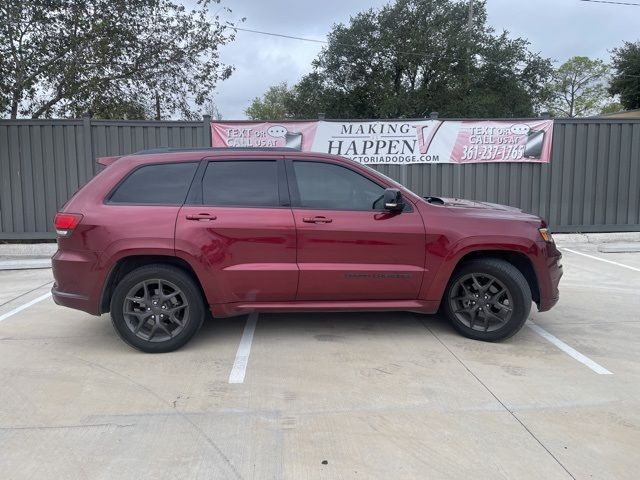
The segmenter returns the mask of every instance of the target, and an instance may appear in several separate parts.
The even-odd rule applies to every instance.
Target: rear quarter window
[[[108,198],[108,203],[119,204],[164,205],[182,205],[184,202],[199,162],[182,162],[180,163],[170,163],[146,165],[138,168],[131,172],[115,189]]]

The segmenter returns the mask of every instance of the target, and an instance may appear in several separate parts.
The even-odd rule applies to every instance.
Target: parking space
[[[410,478],[630,478],[637,478],[637,449],[640,439],[640,277],[640,254],[601,254],[590,244],[575,244],[564,253],[560,304],[549,313],[533,313],[531,320],[539,329],[527,327],[505,343],[492,344],[463,339],[440,317],[400,313],[327,313],[254,316],[255,330],[246,328],[248,317],[209,321],[186,347],[170,354],[150,355],[133,351],[117,338],[106,315],[99,318],[56,306],[46,296],[51,280],[50,270],[0,272],[0,477],[5,478],[187,478],[191,479]],[[552,337],[612,374],[603,374],[548,340]],[[588,257],[579,253],[617,262],[632,269]]]

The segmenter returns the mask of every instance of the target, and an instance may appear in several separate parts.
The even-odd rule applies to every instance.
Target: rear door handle
[[[188,220],[201,221],[208,221],[215,220],[217,217],[213,215],[206,213],[198,213],[196,214],[190,214],[186,215],[186,219]]]
[[[316,216],[314,217],[303,217],[303,222],[308,223],[331,223],[333,219],[322,216]]]

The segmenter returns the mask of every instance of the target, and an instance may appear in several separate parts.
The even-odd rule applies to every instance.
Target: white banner
[[[493,162],[539,162],[546,163],[550,161],[553,121],[533,119],[520,121],[501,120],[497,121],[472,120],[454,121],[426,120],[357,121],[220,122],[212,122],[213,146],[242,147],[291,147],[303,151],[322,152],[344,156],[364,164],[466,163]]]

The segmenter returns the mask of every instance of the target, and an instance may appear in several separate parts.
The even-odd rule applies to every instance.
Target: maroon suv
[[[429,314],[441,309],[457,330],[467,337],[494,342],[517,333],[527,319],[533,299],[541,312],[550,309],[558,300],[558,285],[562,272],[559,254],[543,219],[506,206],[461,200],[419,196],[385,176],[365,166],[337,156],[280,149],[220,149],[182,150],[162,149],[101,161],[107,166],[65,205],[55,220],[59,248],[53,259],[54,284],[53,297],[56,303],[98,315],[109,311],[116,331],[131,346],[147,352],[166,352],[181,347],[197,332],[209,310],[216,318],[256,312],[379,310],[404,310]]]

